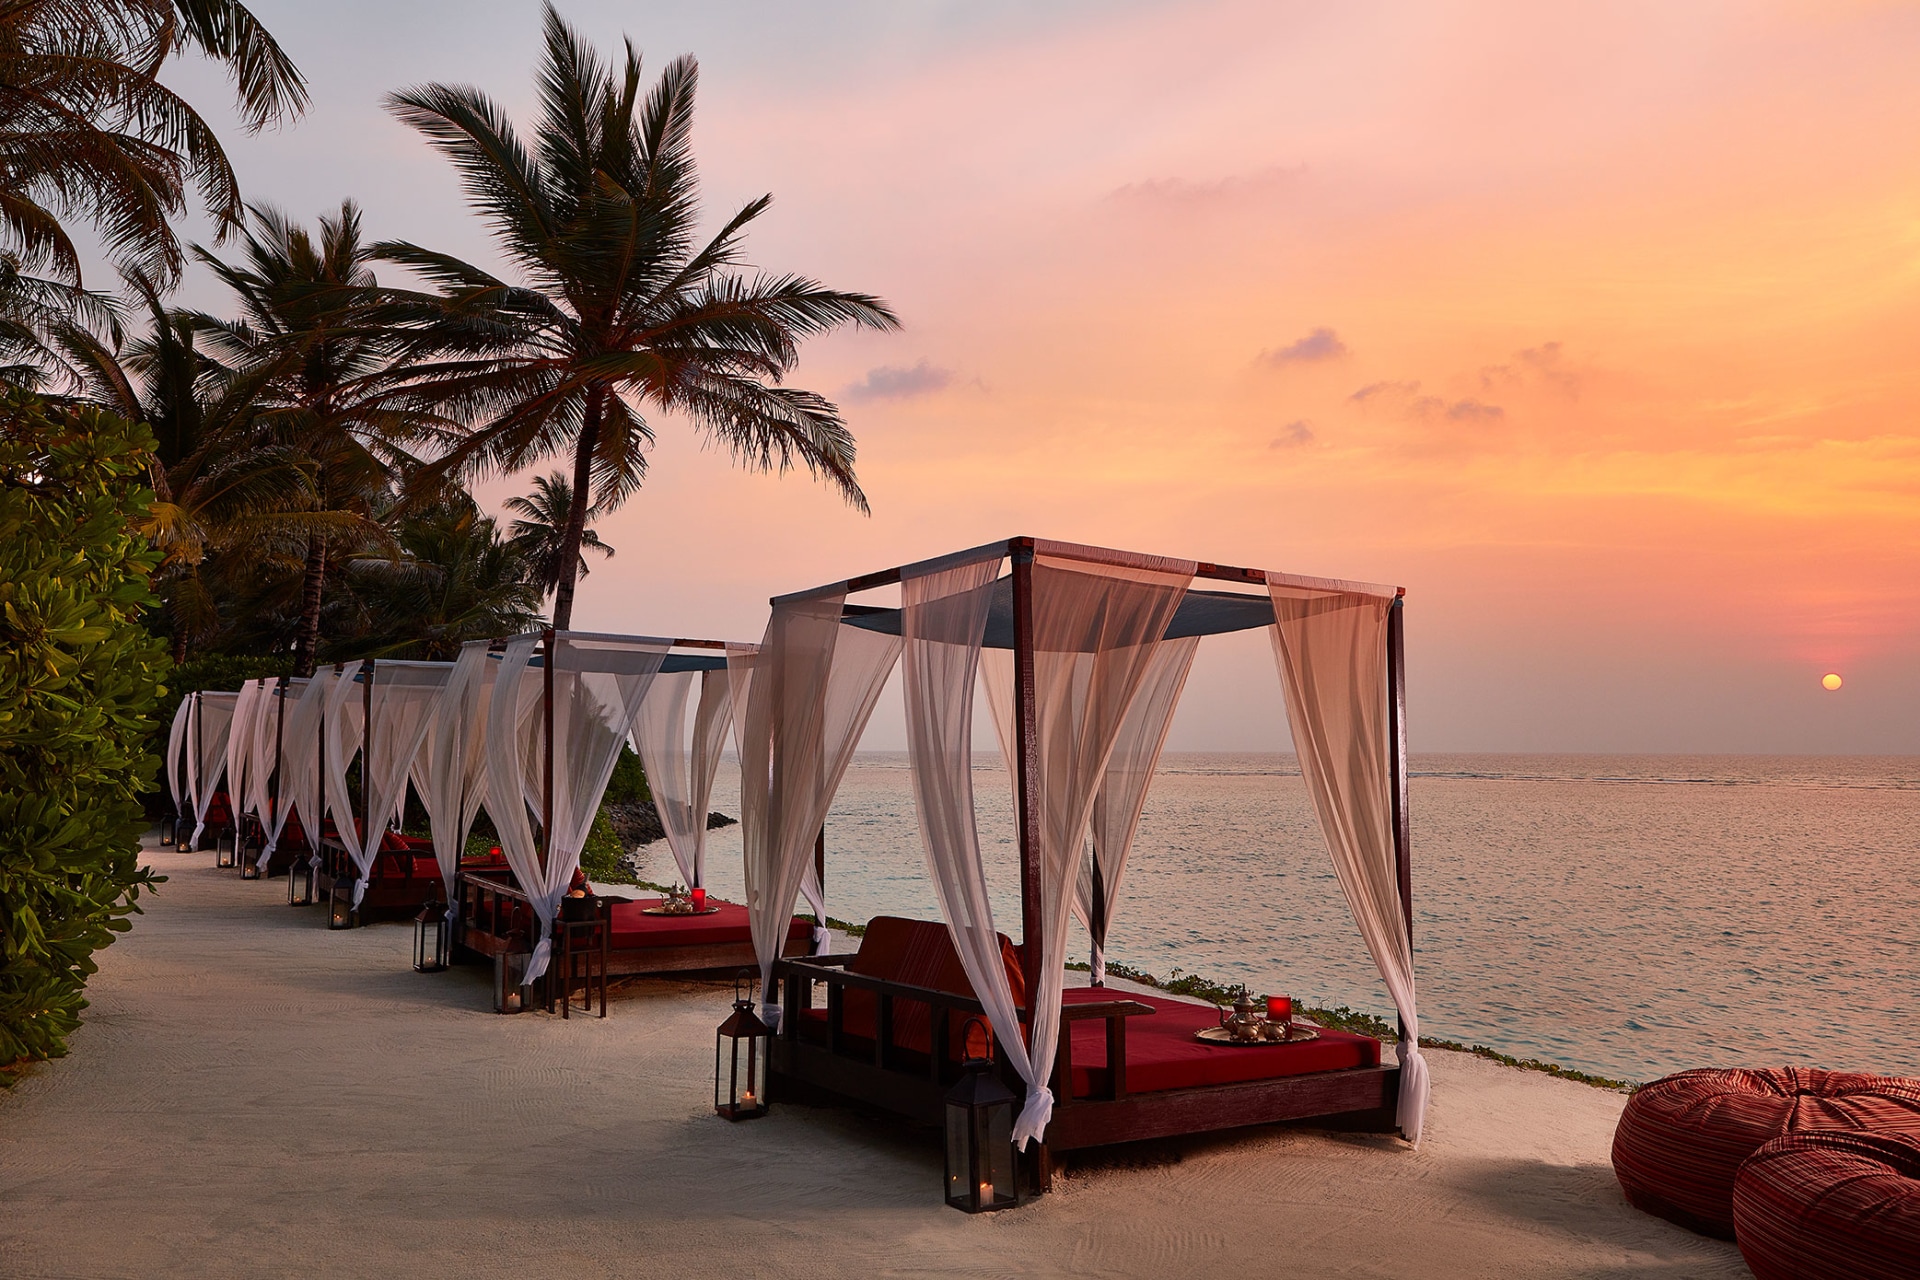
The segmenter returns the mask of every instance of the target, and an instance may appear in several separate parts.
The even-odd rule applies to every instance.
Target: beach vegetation
[[[868,503],[855,477],[855,442],[836,405],[816,393],[785,385],[805,339],[845,326],[897,328],[894,312],[872,295],[833,290],[799,274],[748,274],[741,269],[746,231],[771,205],[770,195],[746,202],[704,239],[692,135],[698,65],[679,57],[643,93],[640,56],[629,42],[620,57],[606,61],[549,5],[545,7],[537,118],[524,136],[500,104],[474,87],[430,83],[392,94],[388,107],[452,162],[470,204],[484,220],[518,281],[408,240],[383,242],[377,255],[428,281],[432,291],[392,296],[388,319],[413,337],[405,388],[410,403],[461,423],[449,446],[415,476],[429,486],[450,477],[524,469],[557,455],[570,459],[570,504],[557,555],[553,618],[557,628],[570,627],[586,521],[619,507],[640,488],[658,417],[671,414],[750,469],[781,472],[802,466],[864,512]]]
[[[164,643],[143,628],[140,616],[156,602],[149,580],[161,557],[140,529],[154,496],[143,483],[154,442],[146,428],[92,407],[53,403],[15,389],[0,399],[0,1066],[61,1056],[85,1006],[85,980],[98,969],[94,955],[127,929],[141,892],[158,881],[138,860],[146,822],[139,796],[160,765],[151,748],[169,663]]]

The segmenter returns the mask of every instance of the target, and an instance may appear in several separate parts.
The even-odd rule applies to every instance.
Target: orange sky
[[[566,5],[603,45],[628,32],[655,66],[687,50],[704,64],[698,144],[716,209],[771,189],[777,202],[752,242],[758,262],[885,295],[908,322],[901,335],[836,338],[811,348],[798,381],[841,399],[859,437],[873,518],[854,516],[817,485],[743,475],[665,422],[648,489],[600,528],[621,553],[586,583],[578,622],[595,628],[758,635],[768,594],[1018,532],[1408,586],[1416,749],[1919,751],[1920,560],[1920,164],[1920,7],[1888,3],[1055,4],[874,4]],[[317,110],[292,132],[235,147],[248,192],[308,217],[349,194],[366,206],[368,229],[481,256],[487,249],[444,164],[377,110],[379,92],[417,79],[468,79],[525,110],[536,18],[533,5],[328,5],[329,15],[258,5],[313,77]],[[1270,662],[1257,646],[1226,644],[1182,711],[1177,747],[1279,746]],[[184,67],[179,81],[213,102],[208,76]],[[1841,694],[1817,688],[1828,669],[1848,675]]]

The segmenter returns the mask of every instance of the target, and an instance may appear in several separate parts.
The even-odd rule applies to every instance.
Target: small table
[[[583,1012],[591,1013],[596,985],[598,990],[601,1019],[607,1017],[607,996],[611,930],[610,925],[611,899],[590,895],[584,899],[562,899],[560,913],[553,926],[559,951],[562,987],[562,1017],[569,1018],[575,988],[584,989]],[[571,909],[580,912],[578,917],[570,919],[570,904],[590,903],[583,911],[575,905]]]

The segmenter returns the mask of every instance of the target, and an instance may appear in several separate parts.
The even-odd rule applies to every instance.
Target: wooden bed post
[[[1389,608],[1387,623],[1387,663],[1392,815],[1397,881],[1404,921],[1410,948],[1413,940],[1411,889],[1408,750],[1406,717],[1404,631],[1404,599],[1397,596]],[[1407,1029],[1403,1018],[1400,1023],[1400,1035],[1405,1038]]]
[[[543,788],[540,833],[537,845],[538,862],[543,878],[547,873],[553,815],[554,740],[554,665],[555,629],[548,628],[543,631]]]
[[[378,840],[373,831],[372,794],[371,784],[373,772],[371,754],[373,717],[371,711],[371,703],[378,659],[368,659],[364,668],[363,697],[363,748],[361,758],[361,768],[363,799],[363,817],[362,849],[366,849],[368,840]],[[374,845],[377,853],[378,843]]]
[[[1021,914],[1022,918],[1021,962],[1029,1012],[1028,1033],[1031,1046],[1033,1003],[1040,988],[1044,935],[1039,825],[1041,805],[1037,759],[1038,740],[1033,590],[1034,539],[1015,538],[1010,546],[1015,670],[1014,725],[1016,744],[1017,824],[1020,855]],[[1052,1159],[1045,1142],[1034,1143],[1022,1158],[1033,1193],[1043,1193],[1051,1188]]]
[[[816,836],[814,855],[814,864],[817,882],[821,893],[821,909],[816,924],[823,929],[828,928],[825,913],[825,896],[824,892],[826,841],[824,822]],[[704,816],[700,820],[704,822]]]

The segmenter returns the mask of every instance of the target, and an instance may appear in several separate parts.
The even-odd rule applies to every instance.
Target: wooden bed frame
[[[1126,1019],[1152,1010],[1137,1001],[1063,1005],[1059,1055],[1049,1085],[1056,1099],[1044,1142],[1031,1144],[1026,1160],[1030,1189],[1041,1193],[1050,1187],[1054,1152],[1290,1120],[1315,1120],[1331,1128],[1395,1132],[1399,1067],[1367,1067],[1253,1081],[1133,1093],[1126,1087]],[[847,1100],[921,1123],[939,1123],[945,1086],[954,1078],[942,1010],[984,1015],[984,1007],[973,998],[847,972],[848,955],[777,961],[773,972],[784,989],[783,1010],[810,1010],[815,983],[827,986],[826,1043],[811,1043],[802,1016],[784,1016],[768,1061],[770,1098]],[[982,557],[999,552],[1010,560],[1013,621],[1016,820],[1020,860],[1022,943],[1018,949],[1027,991],[1039,991],[1042,924],[1036,683],[1033,565],[1041,540],[1017,537],[974,549]],[[1412,934],[1403,608],[1403,594],[1390,604],[1386,638],[1393,839],[1404,926]],[[1105,1019],[1112,1084],[1105,1097],[1071,1097],[1070,1033],[1074,1021]],[[932,1006],[933,1052],[919,1055],[892,1045],[892,1005],[903,998]],[[843,1030],[845,991],[871,991],[877,1002],[876,1036],[862,1054]],[[777,604],[900,584],[906,565],[774,599]],[[1195,578],[1265,587],[1268,575],[1261,570],[1201,562]],[[1048,556],[1118,561],[1144,560],[1124,553],[1046,542]],[[1025,1085],[1003,1066],[1002,1074],[1017,1097],[1025,1094]],[[843,604],[843,618],[876,611],[864,606]]]
[[[750,938],[734,943],[702,943],[666,947],[616,948],[612,946],[611,910],[615,904],[635,900],[615,895],[597,895],[586,900],[597,917],[592,921],[556,920],[554,955],[549,971],[571,972],[566,952],[575,946],[575,926],[591,922],[599,925],[591,934],[599,973],[612,977],[757,968],[758,962]],[[478,958],[494,962],[497,982],[502,981],[506,956],[528,954],[533,950],[531,900],[515,883],[506,868],[461,870],[455,885],[460,904],[455,944]],[[805,955],[806,941],[789,939],[782,949],[785,956]],[[554,995],[544,992],[543,1001],[551,1009]]]

